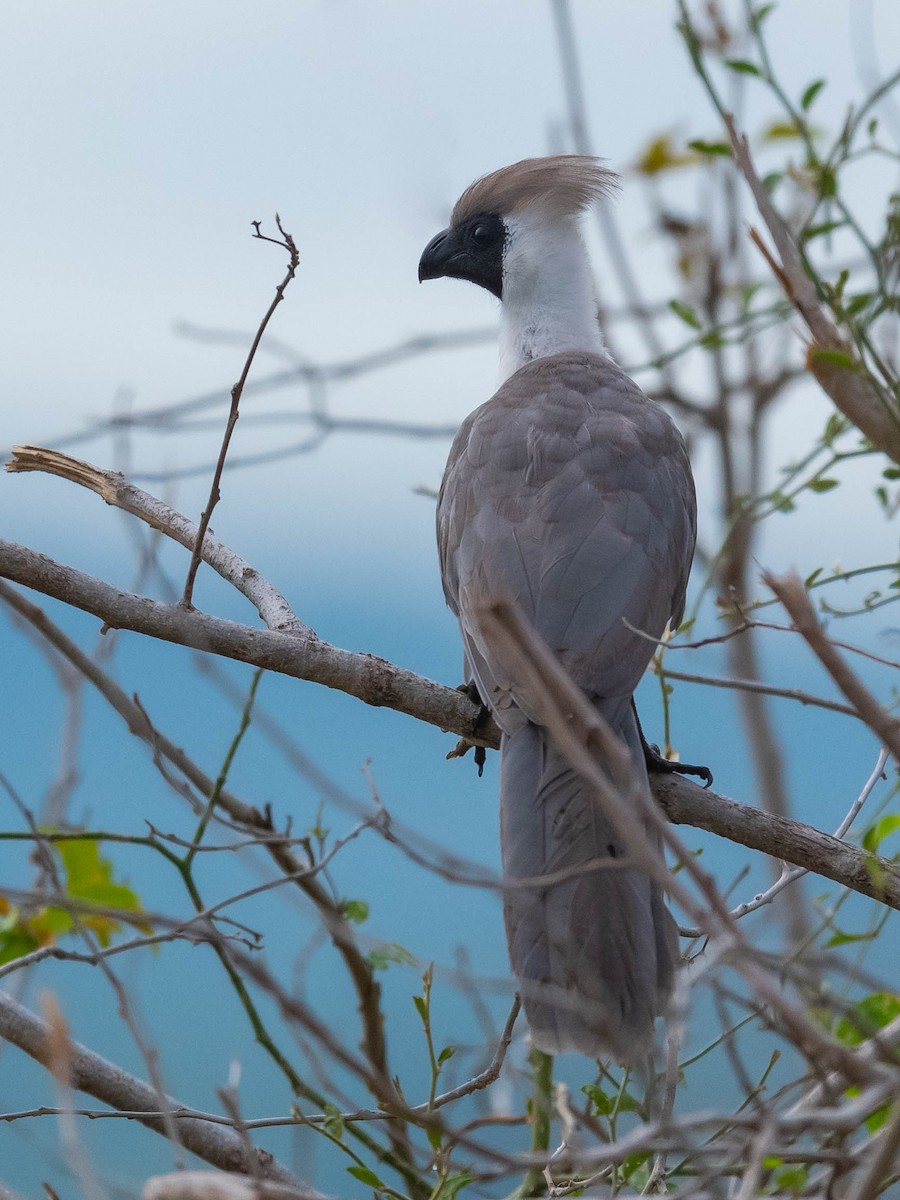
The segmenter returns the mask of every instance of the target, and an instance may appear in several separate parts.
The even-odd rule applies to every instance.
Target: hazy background
[[[4,180],[0,194],[0,442],[59,445],[117,404],[142,410],[231,386],[246,349],[176,335],[176,322],[252,334],[284,269],[281,251],[250,239],[252,219],[271,233],[276,210],[300,246],[301,269],[272,325],[273,336],[319,364],[355,358],[418,334],[492,328],[497,310],[487,294],[451,281],[418,287],[417,259],[460,191],[477,174],[528,155],[569,148],[550,8],[537,0],[277,3],[155,0],[154,4],[49,2],[0,5],[1,157]],[[459,682],[458,640],[439,588],[431,500],[414,489],[437,486],[449,443],[336,433],[312,453],[226,474],[216,533],[270,578],[326,641],[372,653],[449,684]],[[717,129],[676,33],[669,0],[573,3],[595,147],[627,178],[616,210],[648,295],[668,300],[670,247],[655,232],[629,167],[650,135],[713,136]],[[479,783],[469,763],[445,764],[452,738],[321,688],[266,676],[259,698],[342,785],[365,801],[367,760],[386,806],[425,835],[491,865],[497,863],[495,763]],[[186,1102],[211,1108],[234,1059],[243,1063],[242,1102],[247,1116],[282,1112],[285,1096],[206,951],[179,946],[119,963],[161,1052],[166,1085]],[[489,1005],[501,1017],[510,993],[498,905],[493,895],[436,882],[369,838],[349,847],[336,870],[343,889],[373,904],[365,936],[400,942],[422,960],[452,967],[454,945],[467,943],[475,969],[497,982]],[[900,43],[900,9],[894,0],[785,0],[769,19],[768,31],[785,84],[795,96],[815,77],[829,78],[815,115],[829,129]],[[3,535],[128,588],[134,579],[132,544],[120,515],[67,483],[36,475],[0,477]],[[425,356],[329,389],[332,414],[454,424],[492,392],[496,354],[489,340],[474,348]],[[140,834],[144,820],[185,834],[192,822],[112,713],[88,697],[80,783],[69,819]],[[186,670],[187,652],[124,634],[117,645],[117,673],[168,733],[214,773],[234,731],[235,714],[214,690]],[[61,705],[45,661],[16,630],[1,624],[0,767],[35,810],[54,775]],[[759,561],[775,569],[884,561],[896,556],[896,539],[848,470],[848,485],[766,524]],[[873,766],[876,745],[846,722],[782,705],[796,815],[827,828],[836,822]],[[712,764],[719,791],[755,802],[728,694],[679,686],[673,735],[684,756]],[[87,967],[48,964],[28,979],[27,1003],[45,986],[58,991],[77,1038],[142,1075],[142,1065],[103,982]],[[160,482],[157,475],[214,462],[224,405],[211,426],[168,434],[143,433],[127,448],[131,474],[193,516],[204,506],[210,472]],[[319,797],[250,731],[233,773],[235,791],[312,826]],[[127,1193],[172,1161],[162,1140],[118,1122],[79,1126],[99,1170]],[[42,1178],[69,1187],[50,1118],[0,1125],[0,1181],[34,1195]],[[427,1087],[409,999],[418,981],[410,967],[385,973],[394,1058],[411,1097]],[[237,915],[266,929],[269,960],[284,978],[310,927],[300,900],[286,893]],[[232,451],[236,458],[302,440],[308,429],[254,424],[251,414],[306,409],[304,390],[247,395]],[[829,408],[814,389],[798,388],[771,426],[770,477],[820,430]],[[53,1102],[47,1075],[9,1047],[0,1053],[0,1110]],[[310,997],[350,1031],[356,1016],[343,978],[327,950],[311,956],[305,974]],[[181,912],[185,903],[155,859],[118,850],[114,855],[149,907]],[[333,1162],[309,1168],[316,1142],[281,1132],[267,1142],[321,1188],[362,1192]],[[828,690],[800,648],[778,643],[771,654],[776,682]],[[477,1040],[478,1025],[454,993],[437,991],[443,1040]],[[250,623],[253,610],[202,571],[198,603]],[[701,446],[696,459],[703,540],[716,545],[712,468]],[[751,856],[685,831],[725,882]],[[123,446],[106,437],[70,445],[99,466],[122,465]],[[33,872],[23,853],[0,846],[0,881],[28,887]],[[219,861],[207,900],[230,894],[256,878]],[[99,622],[48,603],[56,618],[89,649]],[[167,546],[161,560],[182,580],[188,556]],[[644,710],[656,737],[655,683],[644,684]],[[751,124],[773,115],[768,101],[751,93]],[[882,217],[864,204],[871,179],[862,172],[857,185],[864,218]],[[690,205],[699,183],[688,171],[676,186]],[[875,636],[896,645],[890,608]],[[638,341],[624,334],[632,369],[643,362]],[[258,375],[285,366],[284,358],[261,356]],[[692,658],[690,670],[716,669],[713,654]],[[246,688],[250,671],[229,665],[228,674]],[[335,811],[327,822],[338,832],[353,822]],[[19,827],[3,796],[4,828]]]

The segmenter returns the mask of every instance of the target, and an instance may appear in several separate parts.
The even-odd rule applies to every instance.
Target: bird
[[[652,1049],[656,1018],[664,1012],[678,962],[677,930],[659,880],[628,861],[628,848],[585,784],[553,744],[524,682],[509,675],[482,634],[478,613],[500,596],[516,603],[626,748],[637,783],[650,794],[643,739],[632,696],[665,629],[680,624],[696,537],[695,487],[685,443],[672,418],[613,362],[600,332],[596,290],[583,230],[583,214],[617,188],[617,178],[600,159],[582,155],[556,155],[519,161],[479,178],[465,190],[453,208],[449,226],[429,241],[418,264],[419,281],[448,277],[479,284],[500,301],[499,388],[464,420],[451,446],[437,504],[437,539],[444,595],[462,634],[465,681],[490,709],[500,729],[500,830],[504,919],[509,955],[534,1047],[550,1055],[570,1050],[631,1063]]]

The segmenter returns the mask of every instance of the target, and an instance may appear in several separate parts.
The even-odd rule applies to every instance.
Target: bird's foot
[[[713,781],[713,775],[710,769],[705,766],[671,760],[663,756],[658,746],[654,744],[649,744],[642,735],[641,739],[648,773],[693,775],[702,779],[704,788],[709,788]]]
[[[470,749],[474,749],[474,761],[477,768],[478,777],[482,778],[486,755],[486,748],[463,737],[446,756],[447,760],[464,757]],[[480,710],[475,723],[476,730],[490,713],[489,707],[485,705],[474,682],[460,685],[457,689],[464,694],[474,703],[478,705]]]

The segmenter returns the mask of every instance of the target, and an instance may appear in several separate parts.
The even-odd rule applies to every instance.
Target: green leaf
[[[347,1172],[363,1183],[375,1189],[382,1190],[385,1186],[378,1176],[367,1167],[358,1165],[354,1165],[346,1168]]]
[[[873,292],[861,292],[850,298],[845,307],[846,315],[853,316],[868,306],[872,300],[873,296]]]
[[[900,814],[887,814],[878,820],[866,830],[862,842],[863,848],[871,853],[877,853],[881,842],[892,833],[900,828]]]
[[[779,171],[774,171],[766,174],[762,180],[763,184],[767,191],[771,194],[782,180],[784,172]]]
[[[815,493],[823,493],[829,491],[838,486],[839,482],[837,479],[817,477],[809,480],[806,486]]]
[[[763,22],[774,9],[776,7],[775,3],[764,3],[759,8],[752,12],[750,18],[754,28],[759,28]]]
[[[130,888],[113,880],[113,863],[100,854],[100,845],[97,839],[75,838],[58,842],[55,847],[65,870],[65,890],[73,897],[98,906],[139,912],[143,908],[138,895]],[[102,946],[110,945],[111,935],[120,927],[114,919],[99,914],[82,916],[83,923],[94,930]]]
[[[419,996],[413,996],[413,1001],[418,1013],[424,1024],[427,1024],[428,1020],[428,1007],[423,997]]]
[[[0,966],[23,956],[38,948],[38,941],[24,927],[17,927],[0,932]]]
[[[794,121],[774,120],[762,130],[761,137],[762,142],[773,142],[797,139],[802,136],[802,131]]]
[[[823,572],[824,568],[819,567],[809,574],[804,581],[805,588],[810,588],[816,580]]]
[[[722,141],[707,141],[703,139],[694,139],[688,143],[688,147],[700,154],[707,156],[718,156],[730,158],[732,153],[730,145]]]
[[[883,470],[882,475],[884,478],[892,481],[900,479],[900,468],[894,467],[888,467]]]
[[[775,1172],[774,1181],[779,1191],[784,1191],[789,1193],[798,1194],[805,1190],[808,1180],[808,1174],[806,1168],[799,1164],[793,1164],[784,1166]]]
[[[858,363],[851,355],[844,351],[828,348],[812,347],[808,352],[809,361],[824,362],[854,371],[858,369]]]
[[[669,302],[669,308],[683,321],[692,328],[696,330],[701,329],[701,323],[693,308],[680,300],[674,299]]]
[[[823,440],[827,445],[831,445],[835,438],[839,435],[847,428],[848,422],[841,414],[833,413],[828,418],[823,435]]]
[[[831,936],[825,944],[826,948],[831,948],[847,944],[871,941],[875,938],[875,934],[871,932],[851,933],[838,930]]]
[[[848,224],[845,219],[835,219],[808,226],[802,231],[802,241],[808,242],[825,235]]]
[[[836,1026],[835,1035],[843,1044],[856,1045],[883,1028],[900,1015],[900,995],[889,992],[875,992],[854,1005],[852,1016],[843,1017]]]
[[[452,1058],[455,1052],[455,1047],[451,1046],[446,1046],[439,1053],[437,1061],[439,1066],[443,1065],[447,1061]]]
[[[581,1086],[581,1091],[587,1096],[594,1108],[597,1115],[603,1116],[607,1116],[611,1113],[613,1105],[612,1099],[597,1085],[591,1084]]]
[[[345,918],[355,923],[360,924],[366,921],[370,912],[370,906],[366,901],[358,899],[345,900],[341,907],[342,912]]]
[[[376,970],[385,970],[391,963],[396,964],[414,966],[416,962],[415,957],[402,946],[394,942],[380,943],[369,951],[366,958],[372,968]]]
[[[783,493],[779,491],[775,491],[770,495],[770,500],[775,510],[786,513],[794,511],[795,507],[793,500]]]
[[[635,167],[641,174],[652,176],[668,170],[688,166],[695,163],[695,156],[676,148],[670,133],[664,133],[651,139],[641,153]]]
[[[699,345],[705,349],[716,349],[727,344],[727,340],[721,333],[716,330],[711,330],[701,336],[699,340]]]
[[[817,79],[808,85],[801,97],[800,104],[803,111],[808,111],[812,105],[819,93],[825,85],[825,79]]]
[[[326,1119],[323,1124],[325,1131],[338,1141],[343,1140],[344,1125],[343,1118],[340,1110],[332,1103],[326,1103],[323,1107],[323,1111]]]
[[[429,1143],[434,1150],[439,1150],[442,1145],[442,1133],[441,1128],[437,1125],[430,1125],[426,1127],[426,1133]]]
[[[750,61],[742,59],[725,59],[725,65],[736,73],[752,75],[757,77],[761,76],[760,69]]]
[[[440,1186],[440,1200],[454,1200],[458,1193],[472,1181],[472,1177],[464,1171],[449,1173]]]

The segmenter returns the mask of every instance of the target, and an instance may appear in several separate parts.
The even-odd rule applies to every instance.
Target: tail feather
[[[505,882],[504,912],[511,963],[519,980],[524,1007],[536,1047],[550,1054],[573,1048],[595,1056],[610,1052],[622,1060],[635,1058],[651,1041],[653,1025],[670,992],[677,954],[677,931],[659,884],[640,870],[621,864],[628,852],[594,797],[537,726],[530,724],[502,740],[500,794],[502,856]],[[598,710],[627,743],[636,768],[647,780],[642,748],[630,701],[595,701]],[[544,876],[562,876],[542,886],[532,882]]]

